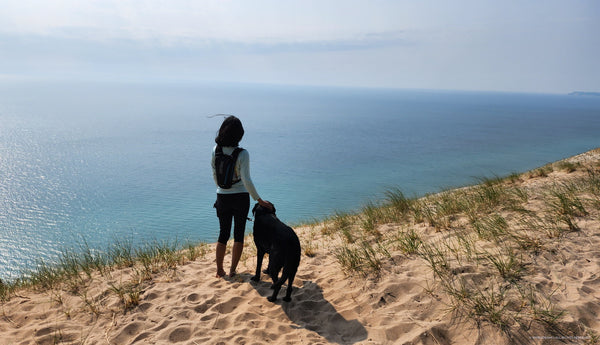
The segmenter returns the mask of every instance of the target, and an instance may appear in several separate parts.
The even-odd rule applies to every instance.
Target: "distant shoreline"
[[[568,94],[570,96],[600,96],[600,92],[590,92],[576,91]]]

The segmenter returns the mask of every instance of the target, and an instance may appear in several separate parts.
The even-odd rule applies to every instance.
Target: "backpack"
[[[234,180],[235,171],[235,167],[238,155],[243,149],[238,147],[233,151],[232,155],[228,155],[223,153],[221,146],[217,145],[215,152],[215,167],[217,179],[217,183],[220,188],[226,189],[230,189],[232,185],[240,181],[240,178]]]

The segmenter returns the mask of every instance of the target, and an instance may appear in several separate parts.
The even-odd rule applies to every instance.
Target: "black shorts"
[[[230,237],[231,231],[232,219],[234,223],[234,241],[243,243],[246,223],[250,206],[250,198],[249,193],[238,193],[236,194],[217,194],[217,199],[214,205],[220,225],[220,230],[218,242],[224,244],[226,244]]]

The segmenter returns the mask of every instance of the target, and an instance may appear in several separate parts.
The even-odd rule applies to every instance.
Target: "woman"
[[[213,177],[217,186],[217,199],[215,205],[220,226],[220,232],[216,248],[217,278],[225,276],[223,265],[227,242],[230,238],[232,221],[234,226],[234,242],[232,252],[232,260],[229,275],[234,276],[243,250],[245,227],[250,205],[250,196],[262,206],[272,208],[270,203],[261,199],[250,177],[248,152],[244,150],[239,153],[235,166],[234,184],[230,188],[226,189],[218,186],[215,164],[215,156],[218,145],[222,150],[224,154],[231,155],[244,135],[244,130],[241,122],[236,116],[227,116],[223,122],[215,139],[217,145],[213,148],[212,157],[212,163]]]

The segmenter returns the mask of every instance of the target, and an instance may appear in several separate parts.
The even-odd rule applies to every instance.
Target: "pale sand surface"
[[[526,275],[521,279],[550,297],[556,308],[566,311],[552,328],[534,320],[526,327],[511,324],[504,330],[489,322],[462,317],[449,309],[448,296],[443,293],[426,261],[415,255],[408,255],[399,250],[391,250],[379,275],[345,274],[333,253],[343,241],[341,236],[324,235],[323,224],[309,225],[296,228],[304,248],[310,247],[315,256],[303,256],[296,279],[292,303],[282,302],[283,288],[277,303],[267,302],[270,284],[264,274],[259,284],[250,281],[255,266],[254,247],[250,236],[236,278],[215,279],[214,246],[210,246],[207,255],[181,264],[175,269],[155,273],[144,285],[138,305],[126,310],[112,287],[119,286],[130,280],[134,273],[132,268],[123,268],[86,280],[85,287],[72,292],[67,288],[38,291],[31,289],[19,291],[7,301],[1,303],[0,344],[333,344],[531,344],[593,343],[600,332],[600,219],[598,208],[589,210],[589,215],[578,219],[579,231],[569,232],[558,238],[542,238],[543,244],[539,253],[526,255]],[[434,240],[448,236],[448,231],[440,231],[424,224],[380,224],[377,229],[382,233],[394,233],[410,227],[426,238]],[[523,186],[541,191],[548,185],[584,174],[583,169],[574,172],[554,171],[546,177],[521,178]],[[600,167],[600,150],[594,150],[569,159]],[[461,270],[482,281],[488,279],[479,265],[463,265]],[[538,201],[533,195],[528,202],[528,207],[535,208]],[[230,256],[229,252],[224,266],[228,270]]]

